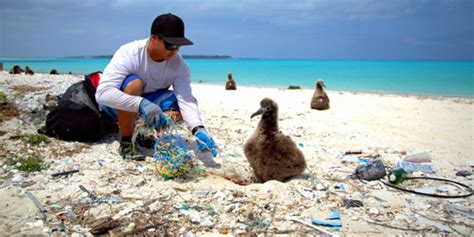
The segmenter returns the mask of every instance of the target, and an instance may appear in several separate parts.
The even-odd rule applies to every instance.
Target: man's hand
[[[196,138],[196,143],[198,147],[198,150],[202,152],[209,151],[210,151],[214,158],[215,157],[217,156],[217,152],[216,150],[217,148],[213,139],[208,135],[206,130],[202,127],[199,127],[194,134],[194,135]]]
[[[170,119],[164,114],[159,106],[155,104],[144,98],[143,98],[140,104],[139,110],[139,114],[143,117],[147,124],[147,125],[158,129],[163,128],[168,128],[171,124]]]

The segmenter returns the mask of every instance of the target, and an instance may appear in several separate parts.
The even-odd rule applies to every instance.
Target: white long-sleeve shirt
[[[199,111],[196,100],[192,94],[190,74],[189,68],[182,58],[181,55],[177,54],[168,60],[161,62],[153,61],[149,56],[147,50],[147,39],[135,41],[124,45],[119,48],[105,69],[102,75],[95,95],[98,103],[120,110],[134,112],[138,112],[142,97],[129,95],[121,91],[120,88],[124,80],[128,75],[133,74],[137,75],[144,83],[143,93],[153,92],[159,89],[165,89],[172,86],[178,101],[178,105],[184,120],[191,129],[202,124]]]

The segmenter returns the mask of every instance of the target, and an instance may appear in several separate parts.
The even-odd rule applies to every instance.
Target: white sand
[[[342,163],[341,154],[350,149],[359,148],[367,154],[379,154],[387,167],[391,168],[406,153],[430,152],[437,172],[434,176],[457,180],[473,186],[472,176],[465,178],[454,175],[459,170],[471,170],[474,162],[473,135],[474,99],[409,96],[328,91],[332,107],[326,111],[311,110],[309,105],[313,91],[242,87],[238,85],[237,91],[225,91],[223,86],[193,84],[193,92],[199,102],[203,120],[222,152],[214,161],[207,155],[198,155],[204,168],[220,173],[219,164],[228,170],[232,167],[244,177],[251,177],[251,172],[242,150],[243,144],[258,124],[259,118],[250,119],[250,115],[258,109],[260,100],[267,96],[278,102],[280,130],[301,146],[311,171],[318,180],[329,187],[328,191],[307,189],[313,197],[303,197],[301,189],[310,187],[309,172],[286,183],[272,182],[240,186],[215,175],[193,177],[184,181],[164,181],[151,169],[152,157],[145,162],[124,162],[117,153],[118,143],[112,135],[97,143],[84,144],[51,139],[51,143],[39,148],[28,146],[20,140],[14,139],[14,135],[34,133],[44,122],[45,113],[42,106],[47,91],[55,95],[63,92],[73,81],[81,80],[80,76],[53,76],[40,74],[29,76],[0,73],[0,91],[5,92],[9,100],[13,100],[21,110],[20,117],[3,122],[0,150],[0,232],[6,235],[24,233],[42,233],[51,226],[50,221],[39,227],[29,227],[35,220],[36,208],[24,193],[31,190],[49,209],[52,203],[60,204],[62,209],[49,211],[54,214],[64,210],[63,200],[85,200],[84,193],[77,187],[81,184],[101,195],[109,195],[114,191],[120,190],[119,198],[134,197],[134,200],[109,206],[105,204],[96,205],[84,215],[88,221],[110,215],[128,222],[137,222],[134,216],[119,211],[136,209],[157,210],[169,208],[174,204],[213,206],[218,212],[216,219],[210,218],[211,227],[204,227],[209,214],[201,211],[201,220],[193,224],[189,213],[174,212],[161,221],[176,227],[168,230],[185,232],[193,231],[201,235],[225,233],[225,228],[230,228],[230,233],[240,233],[253,228],[245,213],[250,212],[274,223],[265,230],[271,232],[318,232],[300,224],[284,220],[285,215],[292,215],[307,222],[311,222],[311,215],[327,216],[330,211],[340,211],[344,227],[339,230],[325,229],[340,235],[378,235],[385,233],[413,235],[419,232],[399,230],[368,223],[375,221],[398,227],[413,229],[432,228],[422,233],[438,233],[437,228],[416,221],[415,213],[448,226],[456,234],[473,235],[472,221],[461,214],[449,214],[443,210],[443,205],[452,204],[450,200],[425,197],[403,193],[384,186],[374,181],[366,184],[346,178],[359,163]],[[34,150],[39,151],[48,162],[53,162],[48,170],[27,174],[13,170],[6,162],[7,153],[24,154]],[[89,231],[90,223],[65,222],[68,233]],[[68,178],[52,179],[51,173],[78,167],[81,171]],[[363,200],[364,207],[345,209],[342,203],[343,198]],[[474,206],[471,198],[456,200],[455,204],[470,208]],[[24,93],[16,93],[21,86],[48,88]],[[207,196],[192,193],[203,188],[210,191]],[[224,210],[237,201],[237,210],[227,212]],[[146,209],[146,200],[161,198]],[[22,182],[35,182],[31,186],[21,187]],[[341,183],[345,185],[345,190],[334,189]],[[180,129],[182,135],[189,137],[185,130]],[[258,234],[264,230],[253,226]],[[105,160],[104,166],[99,165],[98,160]],[[271,216],[276,205],[276,213]]]

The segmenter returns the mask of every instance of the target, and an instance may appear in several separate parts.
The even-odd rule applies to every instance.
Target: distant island
[[[226,55],[182,55],[183,58],[188,59],[232,59],[232,56]],[[112,58],[113,55],[97,55],[93,56],[76,56],[64,57],[67,58]]]
[[[186,59],[232,59],[232,56],[226,55],[181,55]]]

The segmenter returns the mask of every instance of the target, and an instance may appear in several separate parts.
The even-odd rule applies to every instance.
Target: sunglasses
[[[164,46],[166,50],[170,51],[174,51],[179,49],[180,47],[180,45],[171,44],[165,41],[165,39],[164,41],[162,37],[158,36],[160,40],[161,39],[164,43]]]
[[[179,49],[180,47],[180,45],[176,45],[168,43],[165,41],[164,40],[165,48],[166,50],[170,51],[174,51]]]

